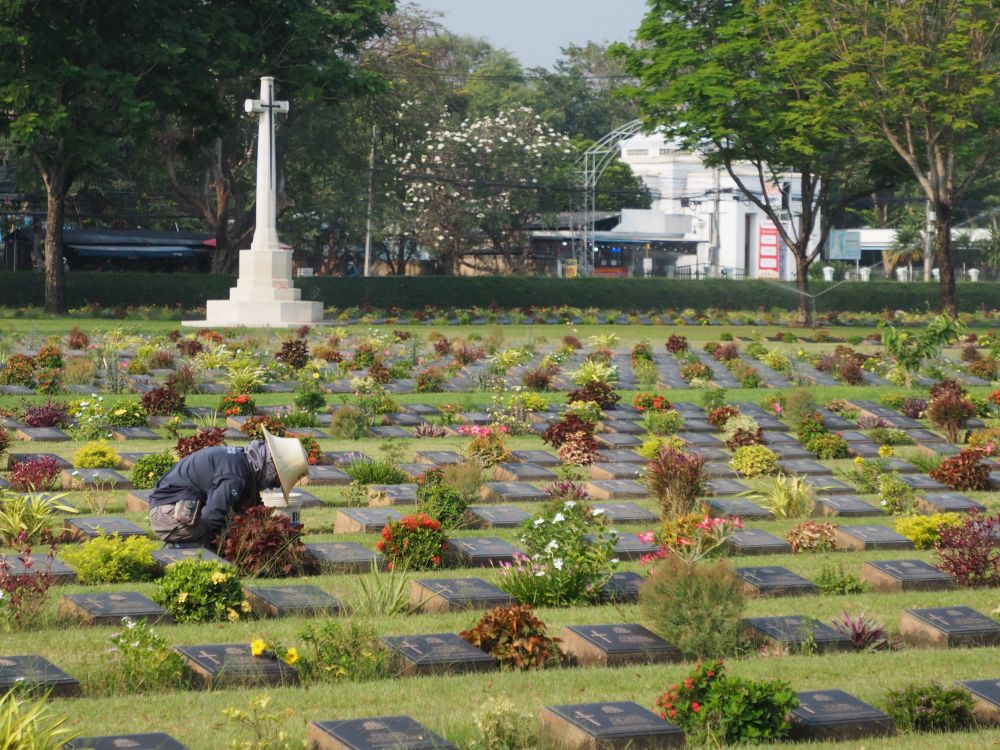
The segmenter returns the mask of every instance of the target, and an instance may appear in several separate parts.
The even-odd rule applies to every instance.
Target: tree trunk
[[[802,327],[811,327],[813,323],[811,313],[810,305],[811,299],[807,296],[808,288],[808,269],[809,265],[804,252],[794,252],[796,263],[796,287],[799,292],[798,297],[797,324]]]
[[[939,286],[939,307],[942,312],[952,317],[957,317],[955,278],[951,250],[951,240],[952,210],[950,206],[942,202],[935,202],[936,226],[937,232],[935,240],[935,258],[939,272],[940,279]]]
[[[45,178],[47,199],[46,230],[44,252],[45,286],[45,299],[44,308],[47,313],[61,315],[67,313],[62,245],[66,193],[68,188],[65,168],[61,168],[48,174]]]

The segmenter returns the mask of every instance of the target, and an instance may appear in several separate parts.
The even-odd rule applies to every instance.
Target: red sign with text
[[[758,242],[758,259],[757,268],[759,277],[776,277],[780,275],[779,255],[780,251],[780,239],[777,227],[768,219],[762,218],[759,225]]]

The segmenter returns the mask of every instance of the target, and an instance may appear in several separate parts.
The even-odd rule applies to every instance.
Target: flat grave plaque
[[[861,569],[860,578],[872,585],[873,589],[878,592],[946,590],[955,588],[955,581],[951,576],[921,560],[879,560],[865,562]]]
[[[414,403],[412,404],[401,404],[400,408],[402,412],[413,414],[426,417],[431,416],[436,416],[440,414],[440,410],[433,406],[426,404],[420,404]]]
[[[334,534],[358,533],[379,533],[389,521],[397,521],[404,517],[402,513],[391,508],[346,508],[338,509],[335,518]]]
[[[545,707],[540,715],[539,738],[545,746],[559,748],[563,750],[612,750],[684,747],[686,743],[685,733],[680,728],[645,708],[633,702],[619,702],[574,704]]]
[[[920,474],[913,474],[909,475],[901,475],[899,479],[914,490],[937,491],[947,493],[949,489],[947,486],[937,481],[926,475]]]
[[[55,461],[55,465],[60,469],[73,469],[72,463],[54,453],[25,453],[17,452],[9,454],[8,461],[8,468],[11,470],[15,469],[18,464],[28,461],[40,458],[49,458]]]
[[[714,447],[719,448],[723,447],[722,441],[712,435],[701,432],[684,431],[677,433],[677,437],[684,441],[688,445],[696,448],[701,447]]]
[[[643,465],[632,463],[614,463],[598,462],[590,465],[590,478],[597,480],[609,480],[628,479],[635,480],[642,476],[644,469]]]
[[[714,496],[720,496],[737,495],[750,491],[750,487],[740,481],[720,478],[721,479],[712,479],[706,482],[706,492]]]
[[[987,509],[983,505],[959,493],[925,493],[917,506],[928,514],[937,513],[984,513]]]
[[[765,427],[765,436],[768,446],[774,450],[776,446],[787,445],[802,445],[797,436],[786,432],[778,431],[772,431]],[[787,429],[786,425],[781,425],[780,430]],[[756,418],[760,425],[760,420]]]
[[[121,537],[142,536],[148,536],[147,530],[124,518],[113,516],[93,516],[89,517],[71,517],[66,520],[66,530],[74,541],[85,541],[101,535],[111,535],[116,534]]]
[[[545,500],[549,497],[543,490],[527,482],[518,482],[490,482],[484,483],[480,491],[481,499],[488,502],[506,503],[511,502],[533,502]]]
[[[324,465],[314,465],[309,467],[309,472],[306,478],[302,480],[302,484],[306,485],[323,486],[343,486],[351,483],[351,477],[347,474],[334,466]]]
[[[49,559],[48,555],[37,553],[29,555],[26,566],[19,553],[0,553],[0,557],[9,567],[10,574],[14,576],[45,574],[52,576],[55,584],[64,584],[76,582],[76,572],[57,559]]]
[[[464,412],[457,415],[460,420],[465,424],[472,425],[481,425],[479,426],[489,425],[492,421],[492,416],[484,412],[476,411],[472,411],[470,412]]]
[[[631,571],[625,571],[613,574],[600,590],[601,600],[606,602],[624,604],[630,604],[638,602],[640,589],[646,580],[645,576]]]
[[[307,554],[318,564],[323,571],[335,573],[362,573],[369,572],[373,565],[379,569],[384,568],[384,557],[380,554],[354,542],[321,542],[305,544]]]
[[[722,518],[737,517],[743,520],[773,520],[773,514],[750,500],[740,499],[731,499],[707,498],[702,501],[709,516]]]
[[[87,737],[72,740],[63,746],[64,750],[187,750],[187,747],[166,733],[144,733],[142,734],[130,734]]]
[[[542,466],[557,466],[562,463],[558,456],[549,452],[540,450],[525,450],[521,451],[513,451],[511,455],[515,459],[520,462],[529,463]]]
[[[787,474],[792,474],[798,476],[824,476],[832,474],[832,469],[829,467],[812,460],[784,460],[778,462],[780,470]]]
[[[724,462],[730,460],[731,455],[724,450],[720,448],[705,446],[696,446],[687,452],[702,456],[708,462]]]
[[[338,615],[342,613],[343,609],[340,601],[314,585],[290,585],[273,587],[245,587],[244,591],[254,613],[261,618],[292,616],[305,616]]]
[[[842,495],[838,496],[816,497],[813,516],[836,517],[880,517],[884,515],[880,509],[852,495]]]
[[[808,460],[814,458],[814,454],[803,446],[794,444],[778,444],[769,446],[782,462],[787,462],[801,460]]]
[[[326,503],[322,499],[300,487],[295,487],[289,494],[289,500],[291,504],[298,503],[303,508],[308,508],[325,507]]]
[[[857,526],[840,526],[835,529],[835,548],[842,550],[877,550],[882,549],[895,550],[900,549],[913,550],[914,546],[912,540],[899,534],[887,527],[879,525],[859,525]]]
[[[457,747],[406,715],[347,720],[311,721],[308,728],[308,741],[310,750],[458,750]]]
[[[603,514],[611,523],[632,523],[655,524],[660,523],[658,515],[634,503],[620,503],[603,502],[591,504],[592,512],[599,515]]]
[[[389,485],[385,484],[373,485],[368,485],[368,499],[370,507],[379,507],[399,505],[411,505],[416,503],[417,499],[416,493],[417,485],[409,482],[409,484]]]
[[[562,631],[562,649],[575,664],[582,666],[619,666],[627,664],[644,664],[681,661],[681,655],[678,648],[638,624],[567,626]]]
[[[34,693],[50,692],[53,697],[71,697],[80,695],[80,683],[40,655],[26,655],[4,656],[0,655],[0,695],[15,687],[22,688]]]
[[[61,483],[62,489],[67,490],[91,488],[97,488],[101,490],[116,490],[127,489],[131,487],[130,480],[112,469],[64,469],[61,473]]]
[[[803,482],[812,488],[819,495],[831,495],[852,494],[856,493],[856,489],[852,486],[840,480],[828,475],[822,476],[809,475],[804,477]]]
[[[913,608],[904,610],[900,620],[900,632],[907,645],[925,646],[933,648],[975,647],[1000,645],[1000,624],[988,617],[968,607],[956,606],[936,608]]]
[[[597,433],[594,437],[599,445],[609,448],[627,448],[641,445],[643,441],[634,435],[622,433]]]
[[[810,648],[820,653],[834,651],[852,651],[854,647],[850,638],[812,617],[794,615],[790,616],[751,618],[742,621],[743,630],[746,636],[754,642],[759,644],[775,645],[792,649]]]
[[[895,734],[895,724],[892,718],[878,709],[840,690],[798,692],[799,706],[791,713],[791,736],[797,739],[808,740],[849,740],[873,736],[891,736]]]
[[[439,466],[458,464],[464,462],[464,457],[459,453],[452,451],[416,451],[414,456],[417,463]]]
[[[414,437],[410,431],[402,427],[391,425],[381,425],[368,428],[369,432],[373,437],[377,437],[385,439],[391,438],[410,439]]]
[[[432,674],[456,674],[470,672],[483,672],[496,670],[498,666],[496,659],[453,633],[437,633],[439,634],[382,637],[380,641],[392,655],[391,660],[396,671],[400,674],[410,676]]]
[[[153,454],[150,452],[120,452],[116,455],[121,459],[121,464],[124,468],[131,469],[137,462],[140,459]]]
[[[396,464],[396,468],[400,470],[409,481],[415,481],[418,477],[422,475],[431,468],[435,467],[426,464],[412,463],[405,462]]]
[[[515,528],[519,526],[525,521],[530,519],[531,515],[519,508],[511,506],[493,505],[489,506],[471,506],[466,513],[466,521],[470,528]]]
[[[251,653],[249,644],[210,644],[195,646],[178,646],[173,648],[187,661],[189,669],[200,679],[207,688],[298,685],[299,679],[297,671],[279,659],[267,656],[255,657]]]
[[[331,464],[337,465],[348,464],[360,461],[371,461],[372,459],[361,451],[350,451],[327,451],[322,454]]]
[[[143,427],[118,427],[113,429],[112,434],[115,439],[120,441],[139,440],[157,440],[162,439],[160,435],[149,428]]]
[[[20,427],[15,429],[15,435],[16,439],[28,442],[52,442],[69,441],[71,438],[67,433],[60,429],[55,427]]]
[[[488,610],[498,606],[507,606],[516,603],[512,596],[493,585],[479,578],[470,577],[466,578],[421,579],[412,581],[411,586],[410,606],[413,611],[442,612],[464,610]]]
[[[810,595],[818,593],[818,588],[810,581],[784,567],[779,566],[737,567],[734,572],[743,579],[745,589],[748,593],[763,596],[787,596]]]
[[[632,421],[604,419],[600,421],[599,426],[604,433],[623,434],[630,434],[632,435],[645,433],[645,429],[641,426]]]
[[[995,725],[1000,724],[1000,680],[971,680],[969,681],[957,681],[955,685],[969,692],[973,699],[973,713],[977,720],[985,724]]]
[[[611,463],[632,463],[647,464],[648,460],[632,450],[624,449],[601,450],[601,456],[603,461]]]
[[[389,413],[382,415],[383,424],[403,427],[414,427],[426,423],[425,419],[418,415],[406,413]],[[406,392],[401,389],[399,392]]]
[[[72,619],[85,625],[118,625],[125,616],[134,620],[145,620],[151,623],[173,623],[172,615],[159,605],[140,593],[134,592],[117,592],[113,593],[78,594],[60,596],[58,612],[60,619]]]
[[[586,483],[586,489],[591,497],[598,500],[619,499],[641,499],[649,496],[649,491],[642,483],[635,480],[592,480]]]
[[[636,560],[647,554],[655,552],[660,547],[654,542],[644,542],[637,534],[630,532],[612,532],[616,535],[614,550],[615,556],[622,560]],[[589,544],[593,544],[605,538],[607,534],[587,534],[583,537]]]
[[[789,554],[792,550],[788,542],[766,531],[750,528],[744,528],[733,533],[727,543],[728,548],[733,554],[745,555]]]
[[[515,482],[546,481],[555,481],[558,477],[553,471],[542,466],[528,463],[515,463],[510,462],[497,464],[493,468],[493,476],[496,481]]]
[[[153,552],[154,563],[161,572],[169,565],[186,559],[198,559],[227,565],[231,564],[212,551],[202,547],[190,547],[180,548],[164,547]]]
[[[502,563],[510,563],[514,561],[514,556],[525,554],[520,550],[499,537],[460,537],[447,540],[447,550],[451,557],[460,564],[469,567],[497,567]]]

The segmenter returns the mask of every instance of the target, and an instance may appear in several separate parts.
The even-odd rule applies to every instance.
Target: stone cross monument
[[[250,250],[240,250],[238,283],[231,291],[229,300],[211,300],[207,301],[206,320],[184,322],[196,326],[254,326],[286,327],[323,322],[323,303],[301,300],[301,291],[292,286],[291,249],[282,247],[278,239],[276,224],[277,185],[275,151],[275,115],[289,112],[289,102],[274,100],[274,77],[261,77],[260,99],[246,101],[244,106],[247,114],[259,114],[256,184],[256,226]]]

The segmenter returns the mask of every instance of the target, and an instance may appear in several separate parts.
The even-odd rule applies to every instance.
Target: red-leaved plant
[[[704,494],[707,478],[704,466],[704,458],[698,454],[690,454],[676,450],[668,446],[662,446],[655,458],[647,464],[644,481],[649,490],[658,500],[663,518],[672,518],[689,513],[695,508],[698,497]]]
[[[234,565],[242,576],[281,577],[302,574],[309,566],[309,558],[302,540],[302,526],[293,524],[287,516],[276,514],[272,509],[258,504],[233,517],[224,533],[224,539],[220,546],[222,556]]]
[[[39,492],[52,490],[55,486],[55,481],[60,471],[56,458],[49,456],[41,456],[18,462],[11,472],[10,479],[11,487],[15,490],[22,492],[34,491]]]
[[[186,397],[171,385],[163,385],[145,393],[141,399],[141,407],[151,416],[169,416],[180,413],[184,409]]]
[[[55,546],[51,547],[44,564],[39,565],[30,559],[31,548],[27,543],[27,534],[22,531],[18,538],[17,543],[21,550],[17,560],[20,570],[16,572],[13,566],[4,556],[0,555],[0,596],[3,600],[3,605],[0,609],[0,625],[6,624],[13,627],[24,627],[29,625],[37,618],[44,606],[48,591],[56,582],[55,578],[48,570],[55,558]]]
[[[833,619],[832,626],[840,633],[848,637],[856,649],[877,651],[889,649],[892,645],[884,625],[869,617],[863,612],[855,617],[844,611],[839,619]]]
[[[179,438],[175,446],[174,450],[180,460],[181,459],[195,452],[204,448],[216,446],[225,445],[224,432],[222,428],[203,428],[198,430],[196,434],[188,437]]]
[[[460,637],[496,658],[501,664],[518,670],[539,669],[549,666],[558,666],[563,659],[559,646],[560,639],[547,636],[545,623],[536,616],[532,607],[524,605],[499,606],[484,614],[474,627],[459,633]]]
[[[954,577],[959,585],[972,587],[991,586],[1000,583],[1000,551],[995,546],[1000,535],[1000,516],[982,517],[974,513],[966,518],[960,527],[940,527],[938,540],[933,547],[940,561],[937,566],[943,571]]]
[[[989,490],[989,468],[980,460],[983,454],[982,450],[978,448],[963,449],[958,455],[947,458],[936,468],[929,473],[932,478],[956,490]]]

